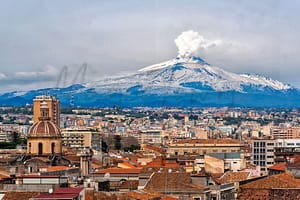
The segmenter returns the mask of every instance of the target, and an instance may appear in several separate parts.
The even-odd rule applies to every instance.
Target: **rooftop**
[[[287,168],[286,165],[286,164],[284,161],[283,163],[279,163],[272,166],[267,169],[272,170],[285,172]]]
[[[250,189],[265,189],[284,188],[299,188],[300,190],[300,180],[295,178],[289,173],[285,172],[287,173],[284,173],[267,177],[248,183],[240,186],[241,188]]]
[[[185,143],[192,144],[243,144],[238,140],[226,138],[222,138],[224,139],[183,139],[173,143],[176,144],[187,144]]]
[[[141,170],[141,168],[106,168],[108,169],[104,169],[95,171],[95,174],[107,174],[105,173],[114,174],[139,174]]]
[[[228,172],[226,173],[222,176],[219,178],[215,179],[216,181],[217,182],[221,184],[227,183],[238,182],[245,180],[247,180],[249,178],[250,174],[250,172]]]
[[[190,174],[186,173],[182,173],[178,172],[174,173],[164,172],[159,172],[161,173],[156,173],[152,176],[150,181],[148,183],[145,188],[148,189],[153,190],[157,192],[168,193],[170,192],[175,193],[198,193],[202,191],[200,190],[205,190],[206,188],[205,186],[201,185],[192,184]]]

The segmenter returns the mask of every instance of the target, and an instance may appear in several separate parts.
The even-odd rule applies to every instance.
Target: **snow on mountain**
[[[151,94],[174,94],[185,91],[186,92],[198,92],[211,90],[212,91],[236,91],[244,93],[250,92],[244,88],[252,87],[262,91],[266,88],[270,88],[274,90],[286,90],[291,89],[291,86],[272,79],[257,75],[238,74],[229,72],[217,67],[211,66],[202,59],[198,57],[178,57],[168,61],[143,68],[132,74],[123,76],[106,78],[98,81],[84,84],[85,87],[90,88],[95,88],[96,91],[100,93],[128,93],[132,91],[139,92],[143,92]]]

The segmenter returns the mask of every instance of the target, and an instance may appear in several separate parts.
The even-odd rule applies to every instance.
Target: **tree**
[[[115,148],[116,150],[120,150],[122,145],[121,144],[121,139],[120,135],[115,135],[114,139],[115,141],[114,140]]]
[[[102,140],[101,142],[102,150],[103,152],[107,152],[108,146],[106,142]]]

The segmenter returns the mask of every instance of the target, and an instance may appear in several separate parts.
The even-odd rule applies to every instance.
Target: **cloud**
[[[214,47],[221,44],[222,42],[222,40],[210,40],[205,38],[197,32],[193,31],[194,30],[190,30],[188,31],[183,32],[175,39],[175,43],[178,49],[178,56],[185,57],[192,56],[199,53],[197,52],[201,49],[203,49],[204,50],[209,48]]]
[[[43,70],[39,71],[21,72],[16,72],[13,76],[16,80],[25,81],[33,81],[31,82],[39,81],[43,81],[56,80],[59,72],[57,68],[53,66],[46,66]]]
[[[3,73],[0,73],[0,80],[5,80],[7,77],[7,75]]]

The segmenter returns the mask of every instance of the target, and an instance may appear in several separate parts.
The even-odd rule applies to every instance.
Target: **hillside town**
[[[23,107],[1,107],[0,142],[0,199],[29,199],[33,200],[52,199],[116,199],[136,200],[140,199],[163,200],[171,199],[190,200],[255,199],[300,199],[300,115],[297,109],[277,109],[217,108],[128,108],[61,108],[59,100],[53,96],[42,95],[35,97],[31,105]]]

